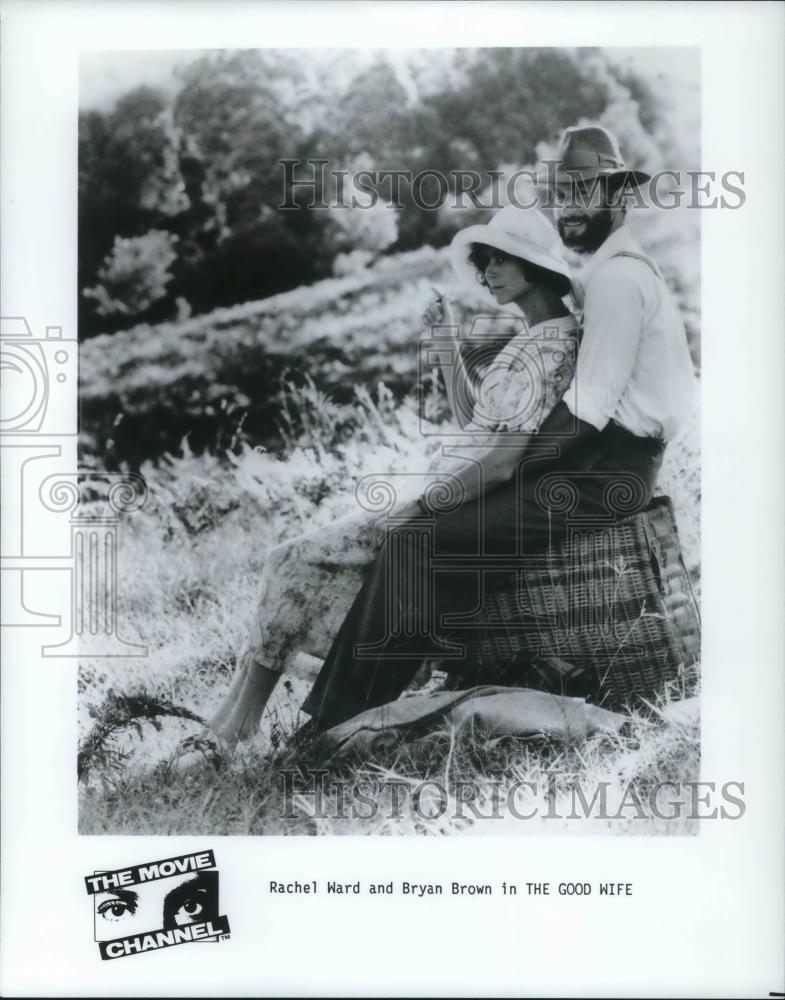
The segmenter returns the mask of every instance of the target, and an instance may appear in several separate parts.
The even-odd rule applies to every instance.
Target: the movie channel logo
[[[227,916],[219,915],[218,874],[212,849],[111,871],[97,872],[84,878],[87,890],[94,900],[94,934],[102,959],[114,959],[194,941],[220,941],[229,937],[230,931]]]

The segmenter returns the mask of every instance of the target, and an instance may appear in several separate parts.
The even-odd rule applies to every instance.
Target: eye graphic
[[[202,890],[182,902],[178,908],[174,913],[174,920],[177,925],[183,925],[192,922],[205,911],[205,892]]]
[[[163,928],[168,929],[211,919],[217,917],[217,871],[202,871],[172,889],[165,897],[163,909]]]
[[[129,914],[133,914],[135,907],[130,901],[126,901],[119,899],[108,899],[101,903],[97,908],[98,913],[106,920],[111,921],[116,921]]]

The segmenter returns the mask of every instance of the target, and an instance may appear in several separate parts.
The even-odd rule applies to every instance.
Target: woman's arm
[[[536,433],[515,432],[503,431],[486,435],[483,444],[471,453],[471,458],[452,457],[453,465],[440,469],[440,473],[452,476],[462,490],[462,502],[467,503],[515,475],[531,443],[554,446],[562,460],[586,441],[599,433],[592,425],[573,415],[565,402],[561,401],[555,406]],[[428,511],[427,505],[421,498],[407,505],[406,512],[414,514]]]
[[[469,503],[489,490],[512,477],[533,435],[524,433],[497,432],[483,434],[481,441],[475,436],[471,443],[454,446],[466,453],[443,456],[438,469],[431,479],[432,487],[443,482],[454,495],[460,495],[461,503]],[[397,504],[387,515],[399,522],[425,513],[432,514],[424,495],[415,499]]]
[[[436,341],[444,340],[444,351],[436,356],[444,378],[448,401],[454,420],[462,430],[471,421],[475,395],[474,390],[461,354],[460,327],[456,323],[450,302],[445,295],[434,288],[438,297],[424,312],[423,321],[430,329],[432,339]],[[434,335],[433,327],[445,327],[438,336]]]
[[[439,469],[439,473],[451,477],[454,487],[461,491],[463,504],[470,502],[513,476],[534,435],[525,433],[513,433],[505,431],[483,435],[482,444],[473,443],[466,454],[449,456],[450,464]]]

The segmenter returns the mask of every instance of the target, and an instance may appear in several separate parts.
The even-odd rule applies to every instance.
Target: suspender
[[[621,257],[625,257],[639,260],[647,264],[652,269],[656,276],[663,280],[665,279],[656,264],[649,258],[641,254],[639,254],[629,251],[621,251],[613,255],[610,259],[613,259]]]
[[[621,251],[608,258],[610,260],[621,257],[625,257],[640,260],[649,266],[657,277],[664,282],[665,280],[661,272],[655,263],[649,258],[641,254],[630,251]],[[584,311],[581,309],[577,314],[578,330],[578,343],[582,340]]]

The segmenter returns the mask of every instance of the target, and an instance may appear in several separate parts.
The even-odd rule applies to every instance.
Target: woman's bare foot
[[[231,746],[242,740],[249,738],[256,732],[265,707],[278,681],[280,674],[250,659],[241,661],[223,703],[207,725],[223,740]]]

